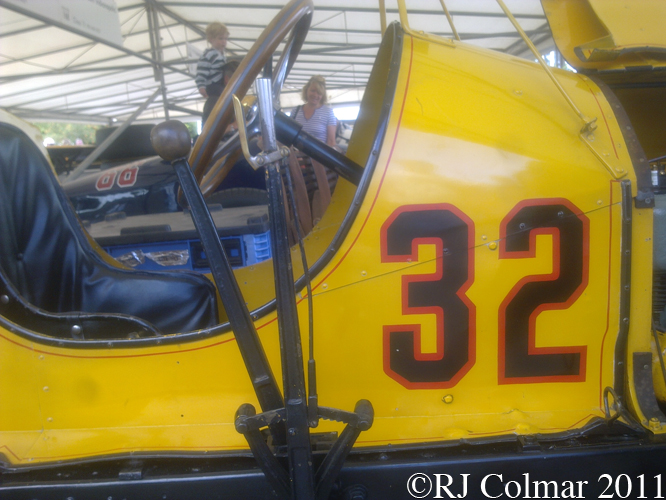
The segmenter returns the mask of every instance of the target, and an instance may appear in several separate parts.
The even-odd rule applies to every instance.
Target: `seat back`
[[[146,272],[131,270],[102,257],[100,248],[94,248],[62,190],[46,159],[34,143],[19,129],[3,122],[0,126],[0,247],[0,271],[24,301],[39,309],[53,313],[83,312],[88,313],[115,313],[137,317],[153,324],[163,333],[177,333],[205,328],[217,324],[217,305],[215,289],[211,282],[203,276],[184,272]]]

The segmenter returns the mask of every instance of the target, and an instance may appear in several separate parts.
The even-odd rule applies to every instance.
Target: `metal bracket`
[[[323,500],[328,499],[330,492],[347,456],[361,432],[370,429],[373,423],[374,411],[371,403],[367,400],[359,400],[355,406],[354,412],[325,407],[318,407],[318,416],[323,419],[340,422],[347,424],[327,454],[317,471],[315,476],[316,490],[316,500]],[[254,407],[250,404],[244,404],[237,410],[235,418],[235,427],[238,432],[244,435],[255,457],[266,477],[278,496],[284,498],[290,498],[291,490],[289,475],[274,455],[260,432],[261,428],[286,422],[286,408],[264,412],[257,415]]]
[[[257,170],[262,167],[271,163],[281,160],[289,155],[289,149],[283,146],[272,152],[268,153],[260,153],[254,157],[250,154],[247,136],[245,116],[243,105],[237,96],[233,95],[233,103],[238,129],[241,148],[244,156],[253,169]]]
[[[659,407],[655,393],[652,372],[652,352],[633,352],[633,379],[635,394],[639,409],[645,419],[642,423],[644,427],[648,427],[651,431],[656,433],[662,430],[662,426],[666,423],[666,417]]]

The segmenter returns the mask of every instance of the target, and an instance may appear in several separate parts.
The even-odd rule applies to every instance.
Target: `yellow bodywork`
[[[541,0],[550,25],[557,47],[570,65],[580,71],[592,71],[613,89],[641,141],[641,145],[648,159],[656,158],[666,154],[662,130],[662,126],[666,118],[666,97],[662,90],[665,83],[666,51],[666,31],[663,26],[666,15],[666,3],[660,0]]]
[[[522,434],[546,434],[579,429],[595,417],[604,417],[603,390],[613,386],[615,345],[620,325],[620,265],[622,242],[621,180],[629,180],[636,196],[636,179],[624,138],[610,105],[597,85],[585,75],[556,70],[556,77],[585,115],[597,118],[598,129],[582,137],[580,121],[540,67],[535,63],[456,42],[407,33],[403,36],[399,76],[383,143],[370,184],[347,235],[326,266],[313,279],[315,357],[317,361],[320,404],[351,410],[358,399],[370,399],[375,409],[375,424],[358,439],[357,446],[417,443]],[[104,455],[159,452],[210,453],[247,450],[245,439],[233,428],[234,414],[242,403],[258,404],[232,332],[186,343],[137,348],[75,349],[39,344],[0,327],[0,451],[9,464],[30,464]],[[407,383],[391,371],[386,339],[401,325],[421,328],[414,348],[422,360],[442,357],[436,310],[404,311],[405,282],[431,279],[442,268],[445,277],[447,241],[415,240],[412,256],[399,260],[383,256],[383,237],[396,215],[421,209],[453,213],[469,229],[467,280],[456,295],[470,313],[469,360],[449,382]],[[510,257],[503,253],[503,226],[518,207],[563,204],[583,223],[585,279],[566,308],[545,308],[533,317],[535,349],[541,352],[580,352],[580,374],[570,377],[512,379],[499,374],[504,348],[500,340],[500,311],[523,282],[557,279],[561,259],[557,231],[534,232],[532,254]],[[652,212],[634,209],[631,314],[627,360],[633,351],[650,351]],[[340,179],[328,212],[304,242],[310,263],[326,253],[352,201],[356,187]],[[387,79],[381,70],[370,82],[348,155],[362,166],[371,154],[371,141]],[[251,311],[273,298],[271,260],[235,272]],[[276,314],[256,318],[256,327],[276,377],[281,380]],[[307,302],[305,290],[299,290],[297,299],[304,349],[307,353]],[[627,372],[627,400],[640,422],[643,418],[634,397],[631,365]],[[387,72],[390,54],[383,49],[376,64]],[[341,425],[323,421],[317,431],[341,430]],[[294,249],[295,277],[303,272]]]
[[[666,4],[660,0],[541,0],[559,50],[572,66],[579,69],[594,69],[599,70],[620,69],[650,65],[656,67],[666,65],[666,35],[664,31],[663,20],[666,15]]]

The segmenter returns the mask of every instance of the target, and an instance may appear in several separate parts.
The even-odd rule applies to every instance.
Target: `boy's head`
[[[229,35],[229,31],[227,27],[223,24],[219,22],[212,22],[207,26],[205,31],[207,40],[215,49],[221,52],[225,49]]]

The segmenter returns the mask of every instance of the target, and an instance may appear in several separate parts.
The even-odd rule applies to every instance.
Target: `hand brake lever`
[[[245,158],[253,169],[257,170],[264,166],[279,160],[289,155],[289,149],[285,147],[280,147],[275,151],[268,153],[260,153],[254,157],[250,153],[247,137],[246,124],[244,114],[243,105],[236,95],[232,95],[234,110],[238,127],[239,137],[242,151]]]

